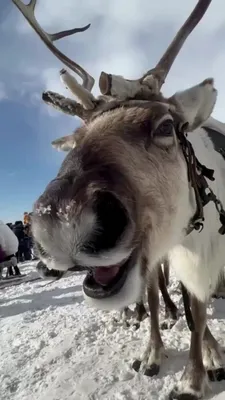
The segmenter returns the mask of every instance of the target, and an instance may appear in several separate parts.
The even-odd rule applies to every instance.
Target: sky
[[[50,146],[52,140],[70,133],[82,123],[78,118],[65,115],[42,102],[41,96],[43,91],[51,90],[73,98],[59,79],[59,72],[63,65],[43,44],[11,0],[1,0],[0,19],[0,187],[0,219],[10,223],[23,218],[23,211],[31,211],[33,204],[50,180],[55,176],[66,153],[57,151]],[[36,8],[36,17],[42,27],[50,33],[91,23],[89,30],[56,42],[57,47],[85,68],[96,80],[93,94],[98,95],[98,79],[101,71],[121,75],[130,79],[139,78],[147,70],[155,65],[177,31],[194,7],[197,1],[166,0],[112,0],[63,0],[63,2],[54,0],[38,0]],[[225,122],[224,108],[225,104],[225,0],[213,0],[204,18],[189,37],[173,66],[163,87],[163,93],[167,96],[199,83],[206,78],[213,77],[219,93],[213,116]]]

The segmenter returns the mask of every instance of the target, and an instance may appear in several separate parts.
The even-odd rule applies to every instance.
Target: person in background
[[[35,245],[34,247],[33,233],[32,235],[31,223],[28,227],[28,229],[30,241],[30,245],[31,255],[33,261],[38,260],[39,260],[38,255],[36,254],[38,254]],[[29,214],[32,215],[32,213]]]
[[[23,262],[25,259],[24,255],[25,245],[25,236],[23,222],[21,221],[16,221],[14,226],[13,231],[17,238],[19,243],[17,254],[16,254],[18,263],[19,262]]]
[[[16,254],[18,250],[18,245],[19,245],[17,237],[9,227],[1,221],[0,222],[0,274],[2,277],[2,272],[4,268],[7,268],[7,275],[13,276],[13,269],[14,267],[15,275],[21,275],[19,268],[18,269]]]
[[[28,261],[32,259],[31,252],[32,245],[31,230],[30,224],[27,224],[24,228],[24,257],[26,261]]]
[[[13,230],[13,223],[10,222],[10,223],[5,224],[12,230]]]
[[[33,238],[31,226],[32,218],[32,212],[30,212],[29,215],[30,221],[25,227],[25,231],[29,238],[29,248],[31,255],[31,259],[33,260],[37,260],[40,258],[38,258],[34,247],[34,243]]]
[[[24,212],[24,222],[23,220],[24,226],[25,226],[31,223],[31,218],[30,213],[26,212]]]

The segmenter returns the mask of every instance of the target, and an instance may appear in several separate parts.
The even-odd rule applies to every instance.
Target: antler
[[[113,75],[102,72],[99,81],[99,86],[100,90],[103,95],[116,97],[120,100],[131,99],[135,99],[148,100],[152,94],[158,94],[173,63],[184,43],[187,38],[202,18],[210,4],[212,0],[200,0],[173,40],[156,66],[145,74],[142,78],[135,80],[127,80],[121,76]],[[87,30],[90,26],[90,24],[82,28],[77,28],[52,34],[46,33],[40,26],[35,17],[34,13],[37,0],[31,0],[27,6],[20,0],[12,0],[42,40],[54,55],[58,58],[73,71],[79,75],[84,82],[81,86],[72,75],[63,68],[60,72],[61,79],[66,85],[81,101],[85,109],[79,104],[70,99],[66,99],[50,92],[44,94],[43,98],[46,103],[50,104],[64,112],[74,115],[77,115],[83,119],[88,119],[91,115],[91,110],[95,109],[103,102],[107,99],[98,100],[90,93],[94,84],[94,79],[80,66],[66,56],[55,47],[53,43],[57,40],[75,33]]]
[[[212,0],[199,0],[198,3],[188,18],[180,29],[160,60],[155,67],[147,72],[141,79],[135,80],[127,80],[119,76],[107,74],[103,71],[100,77],[99,84],[100,90],[102,94],[123,97],[127,94],[127,97],[133,97],[139,94],[142,95],[142,98],[147,96],[147,94],[158,93],[165,80],[166,77],[174,61],[182,47],[185,41],[204,15]]]
[[[31,0],[27,6],[20,0],[12,0],[17,7],[20,11],[48,48],[58,59],[78,75],[83,81],[82,85],[79,84],[75,78],[66,71],[64,69],[60,71],[61,77],[63,81],[80,100],[86,109],[92,109],[95,107],[95,103],[96,99],[91,93],[94,83],[94,78],[87,73],[80,65],[70,59],[59,50],[55,47],[54,42],[64,37],[80,32],[86,31],[90,26],[89,24],[81,28],[76,28],[52,34],[45,32],[38,23],[34,14],[37,0]]]
[[[86,109],[80,104],[74,100],[65,97],[57,93],[51,91],[47,91],[42,94],[42,99],[46,104],[50,105],[57,110],[71,116],[77,116],[83,120],[83,121],[87,121],[91,116],[92,114],[92,110],[88,110]]]

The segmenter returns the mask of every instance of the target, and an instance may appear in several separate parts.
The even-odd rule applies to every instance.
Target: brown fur
[[[39,223],[43,222],[46,228],[53,219],[58,219],[58,209],[64,209],[70,203],[69,219],[78,219],[84,204],[89,205],[93,202],[93,192],[106,188],[117,195],[128,211],[130,219],[135,224],[135,232],[132,243],[137,243],[141,247],[145,246],[148,258],[148,246],[149,238],[143,239],[153,224],[160,230],[169,228],[171,218],[166,218],[175,211],[174,207],[173,192],[171,197],[171,182],[175,193],[180,190],[177,180],[177,164],[180,156],[174,138],[169,145],[163,146],[163,138],[159,146],[157,138],[153,138],[153,132],[157,123],[168,111],[168,105],[148,102],[144,107],[118,108],[98,117],[78,130],[78,139],[82,137],[80,145],[69,153],[62,164],[56,179],[51,182],[36,204],[34,211],[33,222],[38,219]],[[39,204],[45,207],[51,204],[51,213],[39,216],[35,211]],[[152,236],[152,242],[157,239]],[[167,166],[166,171],[163,165]]]

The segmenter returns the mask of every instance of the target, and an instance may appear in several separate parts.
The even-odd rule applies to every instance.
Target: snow
[[[176,382],[181,376],[188,354],[190,335],[183,316],[171,330],[162,332],[162,336],[167,352],[167,357],[164,361],[159,376],[152,379],[132,370],[131,365],[133,361],[145,348],[148,338],[148,320],[144,321],[137,332],[133,327],[125,329],[121,323],[116,323],[114,318],[118,317],[118,312],[105,312],[88,308],[83,299],[82,290],[83,273],[77,273],[46,286],[46,281],[35,281],[0,289],[0,377],[1,399],[8,400],[152,400],[164,400]],[[225,344],[225,322],[224,318],[225,300],[213,300],[208,310],[210,328],[223,347]],[[211,384],[206,399],[225,400],[225,381]],[[175,302],[181,307],[180,293],[175,279],[171,279],[170,292]],[[34,262],[22,266],[21,271],[35,276]],[[162,320],[164,308],[162,304],[161,311]]]

